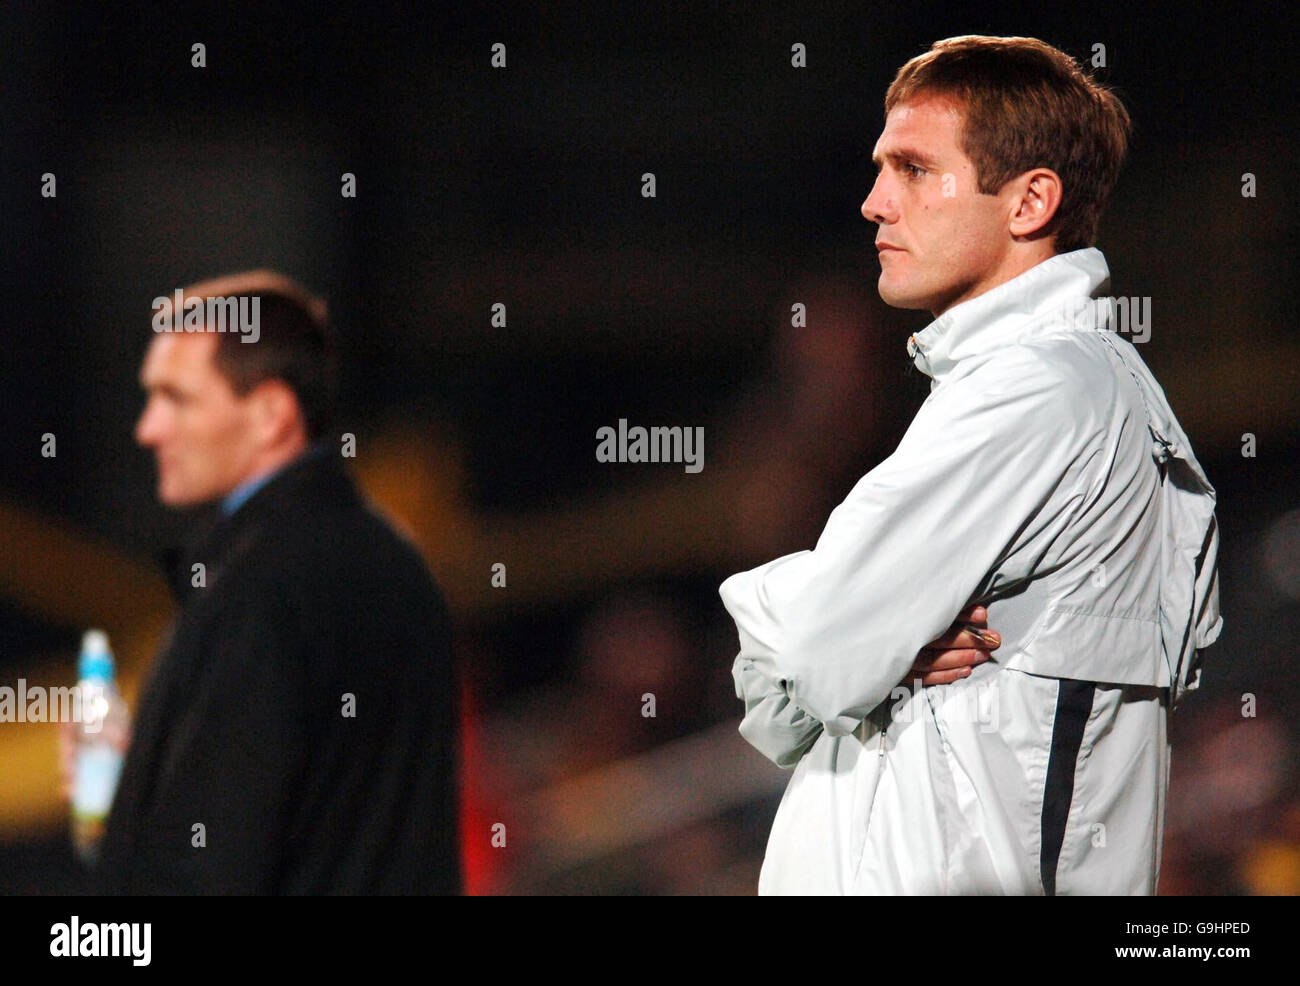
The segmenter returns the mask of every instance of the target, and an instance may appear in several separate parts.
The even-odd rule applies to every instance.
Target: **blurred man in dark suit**
[[[97,885],[104,893],[453,893],[461,891],[455,762],[457,681],[450,653],[448,618],[439,591],[417,552],[367,505],[343,467],[340,438],[330,434],[337,356],[323,304],[284,276],[257,271],[205,282],[156,303],[154,332],[140,375],[148,398],[135,435],[157,458],[159,499],[172,508],[216,504],[216,517],[175,561],[172,581],[181,607],[172,634],[143,689],[132,740],[100,850]],[[258,325],[213,326],[207,299],[236,299],[257,317]]]

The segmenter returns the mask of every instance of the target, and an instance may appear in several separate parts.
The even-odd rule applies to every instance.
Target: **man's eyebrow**
[[[877,153],[873,153],[871,160],[877,171],[882,167],[882,157],[896,164],[910,162],[929,169],[935,169],[938,163],[936,159],[916,149],[903,147],[886,152],[883,156]]]
[[[183,396],[183,391],[171,383],[148,380],[141,376],[139,379],[140,388],[148,394],[160,394],[165,397],[175,398]]]

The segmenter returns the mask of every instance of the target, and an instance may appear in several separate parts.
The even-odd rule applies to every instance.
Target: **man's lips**
[[[890,243],[882,242],[877,242],[875,245],[880,253],[890,250],[897,250],[902,251],[904,248],[898,246]]]

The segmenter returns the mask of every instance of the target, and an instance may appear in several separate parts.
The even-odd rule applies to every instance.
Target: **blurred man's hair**
[[[1052,168],[1063,181],[1062,201],[1047,231],[1055,236],[1055,250],[1062,253],[1094,245],[1098,223],[1125,158],[1132,121],[1116,94],[1096,82],[1068,55],[1036,38],[966,36],[937,41],[929,51],[906,62],[885,94],[885,112],[918,96],[937,95],[955,99],[964,112],[961,147],[977,169],[979,192],[995,194],[1007,181],[1036,167]]]
[[[252,270],[208,280],[183,289],[186,297],[258,298],[260,332],[255,342],[244,342],[240,332],[216,332],[215,365],[239,396],[245,395],[262,382],[272,379],[283,381],[294,393],[301,409],[309,441],[318,440],[333,424],[338,391],[338,342],[329,322],[326,303],[289,277],[270,270]]]

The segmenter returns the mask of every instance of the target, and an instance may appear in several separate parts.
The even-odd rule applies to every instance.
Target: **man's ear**
[[[1014,210],[1011,216],[1009,231],[1013,237],[1035,237],[1048,226],[1060,207],[1063,190],[1061,179],[1053,170],[1045,168],[1035,168],[1016,179],[1017,197],[1011,202]]]
[[[277,445],[298,429],[304,427],[300,405],[294,391],[284,381],[273,378],[262,381],[254,387],[250,394],[253,427],[257,430],[259,438],[268,445]]]

